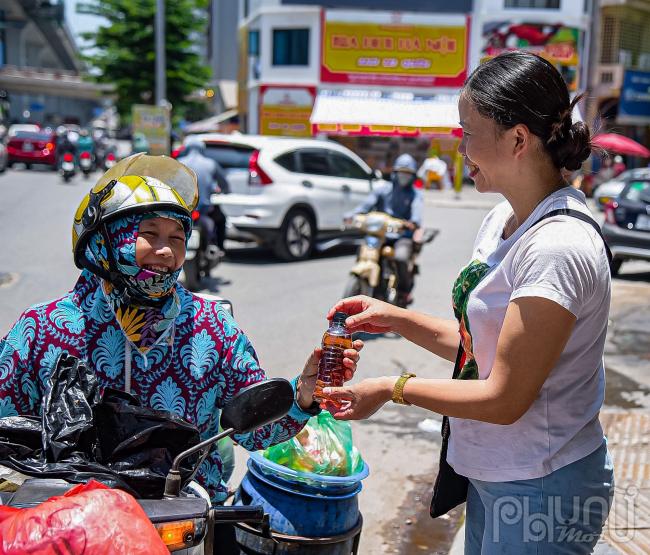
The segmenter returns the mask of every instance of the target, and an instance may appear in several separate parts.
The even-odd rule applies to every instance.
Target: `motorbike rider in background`
[[[209,243],[216,244],[221,252],[221,256],[225,255],[224,247],[226,224],[226,219],[219,207],[212,204],[210,198],[213,193],[226,194],[231,191],[223,169],[219,163],[205,155],[206,146],[202,140],[190,136],[185,143],[183,154],[177,159],[182,163],[194,171],[197,175],[199,190],[199,200],[197,208],[200,214],[200,221],[205,231]]]
[[[422,192],[414,187],[417,170],[417,164],[414,158],[409,154],[401,154],[396,160],[393,166],[391,178],[391,183],[381,186],[377,186],[359,206],[345,216],[345,221],[349,222],[355,214],[363,214],[373,211],[379,211],[406,221],[406,230],[394,244],[395,258],[398,274],[398,302],[399,306],[405,306],[411,302],[411,293],[413,286],[413,277],[409,269],[409,262],[413,254],[414,242],[414,233],[422,226],[422,215],[423,197]]]

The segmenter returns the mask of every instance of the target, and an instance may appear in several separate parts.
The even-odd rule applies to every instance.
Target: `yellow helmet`
[[[143,153],[138,153],[123,159],[101,177],[93,189],[84,197],[75,214],[72,231],[72,244],[75,263],[81,270],[89,264],[84,255],[91,235],[98,230],[105,234],[105,224],[113,220],[128,214],[158,210],[168,210],[190,217],[198,202],[198,188],[196,175],[190,168],[171,158],[164,156],[150,156]],[[94,267],[88,269],[101,275],[102,269]]]

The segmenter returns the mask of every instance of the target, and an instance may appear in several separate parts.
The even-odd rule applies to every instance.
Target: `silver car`
[[[606,205],[611,201],[617,199],[624,187],[628,179],[650,179],[650,168],[636,168],[627,170],[623,172],[615,178],[605,182],[598,186],[595,190],[593,196],[599,209],[604,210]]]

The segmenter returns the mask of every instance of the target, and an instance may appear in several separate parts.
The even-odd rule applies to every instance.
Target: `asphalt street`
[[[325,316],[329,308],[340,298],[348,273],[354,262],[354,250],[342,249],[319,255],[311,260],[292,264],[280,262],[268,251],[236,243],[227,243],[228,257],[205,282],[206,290],[232,300],[236,320],[249,336],[265,369],[270,376],[293,377],[300,371],[310,351],[318,344],[327,324]],[[71,224],[76,207],[99,174],[86,181],[80,175],[66,185],[55,172],[17,169],[0,174],[0,337],[4,335],[23,309],[32,304],[62,295],[72,287],[78,275],[71,255]],[[405,505],[412,512],[425,513],[434,468],[438,458],[439,425],[436,417],[417,407],[400,407],[389,404],[367,422],[352,423],[355,442],[371,470],[359,500],[364,518],[362,553],[412,552],[403,546]],[[470,189],[459,202],[451,196],[443,198],[439,192],[426,192],[424,225],[441,229],[440,235],[424,249],[420,259],[421,274],[417,277],[413,309],[448,318],[452,317],[450,298],[451,285],[459,268],[468,261],[476,232],[489,207],[499,199],[493,195],[483,199]],[[452,369],[450,363],[438,360],[399,337],[368,337],[358,372],[358,378],[399,373],[403,368],[425,377],[449,377]],[[630,286],[648,296],[648,266],[630,265],[624,272],[640,273],[640,278],[628,278]],[[437,535],[446,543],[445,522],[438,519],[438,530],[419,530],[430,538]],[[238,477],[244,472],[244,454],[238,450]],[[426,550],[436,547],[428,542]]]

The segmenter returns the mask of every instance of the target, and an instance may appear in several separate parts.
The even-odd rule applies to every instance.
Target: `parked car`
[[[8,164],[10,167],[15,163],[24,163],[28,169],[34,164],[43,164],[48,165],[55,170],[57,169],[56,149],[56,134],[51,132],[18,131],[13,137],[9,138],[7,145],[8,157]]]
[[[286,260],[300,260],[309,257],[315,247],[325,249],[350,239],[352,232],[343,228],[343,215],[360,204],[375,186],[385,183],[379,173],[372,170],[354,153],[338,143],[320,140],[248,135],[203,134],[197,136],[206,143],[206,155],[217,161],[224,169],[230,188],[230,194],[213,196],[213,202],[220,205],[227,218],[227,237],[239,240],[251,240],[274,249],[277,255]]]
[[[650,168],[637,168],[624,171],[614,179],[604,182],[595,189],[593,196],[599,209],[604,210],[606,205],[611,201],[616,199],[624,187],[627,179],[650,179]]]
[[[633,259],[650,261],[650,177],[643,179],[627,179],[623,189],[616,200],[610,201],[605,208],[605,221],[602,227],[603,235],[613,254],[612,273],[617,274],[624,260]]]

